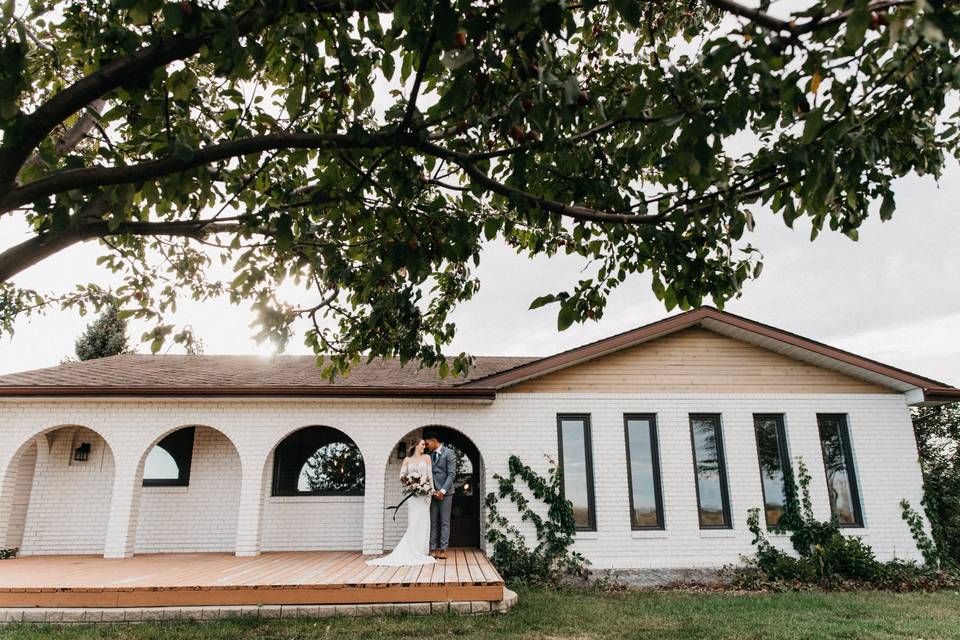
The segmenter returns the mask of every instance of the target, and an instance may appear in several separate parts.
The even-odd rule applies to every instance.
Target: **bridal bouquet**
[[[408,473],[401,475],[400,480],[405,494],[416,496],[425,496],[430,495],[432,491],[431,480],[429,476],[423,475],[417,470],[410,470]]]

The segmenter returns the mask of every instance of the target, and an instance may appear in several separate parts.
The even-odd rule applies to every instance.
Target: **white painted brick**
[[[367,399],[149,399],[37,399],[0,401],[0,546],[22,546],[24,554],[235,550],[242,555],[281,549],[359,549],[372,554],[394,545],[405,525],[405,512],[393,524],[383,510],[398,497],[396,442],[424,425],[442,423],[471,437],[482,455],[482,476],[486,489],[494,486],[493,474],[506,474],[508,457],[514,454],[543,474],[557,451],[556,413],[591,414],[598,532],[580,534],[575,547],[598,568],[720,567],[751,551],[746,511],[763,505],[751,414],[784,413],[791,457],[804,459],[811,472],[813,500],[819,517],[827,518],[829,511],[815,414],[848,413],[866,527],[848,532],[862,537],[883,558],[920,558],[897,504],[905,497],[918,508],[923,490],[906,400],[895,394],[754,395],[744,394],[500,394],[494,402]],[[269,496],[273,447],[292,431],[312,424],[330,425],[348,434],[361,448],[368,474],[365,497],[277,498]],[[656,413],[658,422],[666,532],[633,532],[630,528],[622,415],[626,412]],[[688,417],[689,413],[721,413],[734,529],[720,533],[699,530]],[[139,467],[153,442],[177,427],[193,424],[209,427],[198,430],[189,489],[141,489]],[[72,463],[70,448],[81,440],[94,444],[89,463]],[[515,512],[508,503],[502,512],[516,520]],[[36,456],[32,483],[29,472],[31,454]]]

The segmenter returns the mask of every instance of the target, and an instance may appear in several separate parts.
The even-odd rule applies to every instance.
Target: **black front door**
[[[442,442],[452,447],[457,456],[457,470],[451,520],[450,547],[480,547],[480,457],[477,448],[466,436],[452,429],[435,427],[440,433]]]

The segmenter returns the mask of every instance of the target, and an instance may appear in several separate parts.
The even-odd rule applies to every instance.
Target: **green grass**
[[[450,615],[328,619],[313,621],[277,621],[231,620],[201,623],[191,622],[79,626],[19,625],[0,628],[0,638],[14,640],[79,640],[91,638],[125,640],[222,640],[264,639],[291,640],[324,639],[349,640],[367,638],[486,640],[505,639],[582,640],[658,638],[665,639],[762,638],[766,639],[815,638],[960,638],[960,592],[895,594],[871,592],[833,593],[736,594],[732,593],[631,592],[609,593],[593,590],[519,589],[520,603],[507,615],[467,616]]]

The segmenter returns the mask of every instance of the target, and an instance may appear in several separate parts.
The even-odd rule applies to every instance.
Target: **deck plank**
[[[486,556],[477,549],[451,549],[446,560],[423,566],[370,566],[358,551],[300,552],[269,552],[253,557],[239,557],[225,553],[144,554],[121,560],[107,560],[98,556],[31,556],[5,560],[0,573],[0,606],[50,606],[79,607],[233,605],[268,603],[322,604],[331,603],[418,602],[454,599],[473,600],[495,600],[501,598],[503,581]]]

